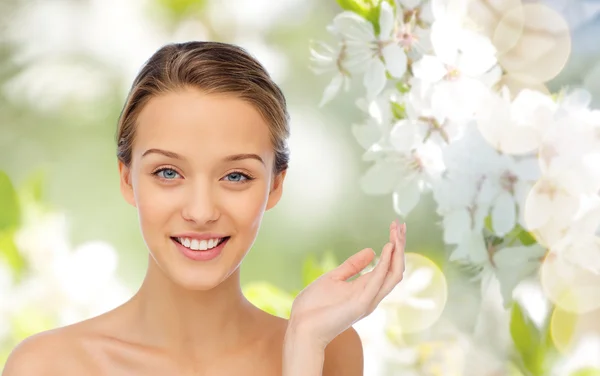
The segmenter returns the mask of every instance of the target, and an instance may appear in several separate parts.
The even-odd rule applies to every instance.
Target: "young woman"
[[[12,353],[5,367],[3,376],[56,375],[225,375],[270,376],[363,375],[361,341],[351,326],[371,312],[402,278],[406,227],[394,221],[390,226],[389,241],[383,248],[379,261],[372,271],[350,280],[368,266],[375,256],[373,249],[363,249],[304,289],[294,301],[289,321],[272,316],[249,303],[242,294],[240,284],[240,264],[255,240],[264,212],[277,204],[281,196],[289,158],[286,142],[289,132],[285,97],[262,66],[241,48],[215,42],[191,42],[164,46],[148,60],[135,80],[119,120],[117,136],[121,192],[127,202],[137,209],[142,235],[149,250],[147,274],[139,290],[128,302],[109,312],[83,322],[39,334],[23,341]]]

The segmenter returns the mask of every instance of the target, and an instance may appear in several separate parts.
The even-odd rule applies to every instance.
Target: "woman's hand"
[[[384,246],[378,263],[373,270],[351,281],[347,280],[363,271],[370,264],[375,256],[374,250],[368,248],[364,249],[349,258],[337,268],[323,275],[308,286],[296,297],[293,304],[290,319],[290,329],[303,332],[303,337],[314,339],[316,345],[323,349],[336,337],[356,322],[370,314],[387,294],[402,280],[405,267],[404,252],[406,236],[406,224],[400,225],[395,220],[390,227],[390,241]]]

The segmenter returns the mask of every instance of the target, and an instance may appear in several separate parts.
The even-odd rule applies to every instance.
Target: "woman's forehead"
[[[203,147],[206,151],[215,150],[220,150],[225,153],[246,152],[263,153],[272,149],[271,138],[268,124],[257,110],[249,103],[232,95],[216,94],[207,94],[192,90],[169,93],[151,99],[141,111],[137,120],[136,143],[139,147],[138,152],[143,148],[159,147],[164,148],[175,147],[180,150],[195,150]]]

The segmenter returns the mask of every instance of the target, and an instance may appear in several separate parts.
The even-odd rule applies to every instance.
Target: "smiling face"
[[[273,173],[274,153],[268,125],[257,110],[249,103],[232,95],[220,94],[205,94],[193,88],[161,95],[150,99],[138,116],[130,168],[119,162],[121,190],[126,200],[137,208],[143,237],[156,264],[169,279],[186,288],[196,290],[207,290],[215,287],[235,272],[256,238],[264,212],[274,206],[280,198],[285,171],[277,175]],[[186,256],[173,238],[186,234],[209,234],[230,236],[218,257],[205,261],[194,260]]]

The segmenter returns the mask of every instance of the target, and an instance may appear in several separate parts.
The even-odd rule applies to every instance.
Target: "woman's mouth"
[[[190,238],[178,237],[172,237],[171,239],[183,246],[191,250],[196,251],[206,251],[214,248],[218,246],[230,237],[219,238],[204,240],[199,240]]]
[[[221,254],[221,252],[230,238],[231,237],[227,237],[214,239],[202,240],[188,238],[172,237],[170,238],[185,257],[197,261],[206,261],[214,259]]]

